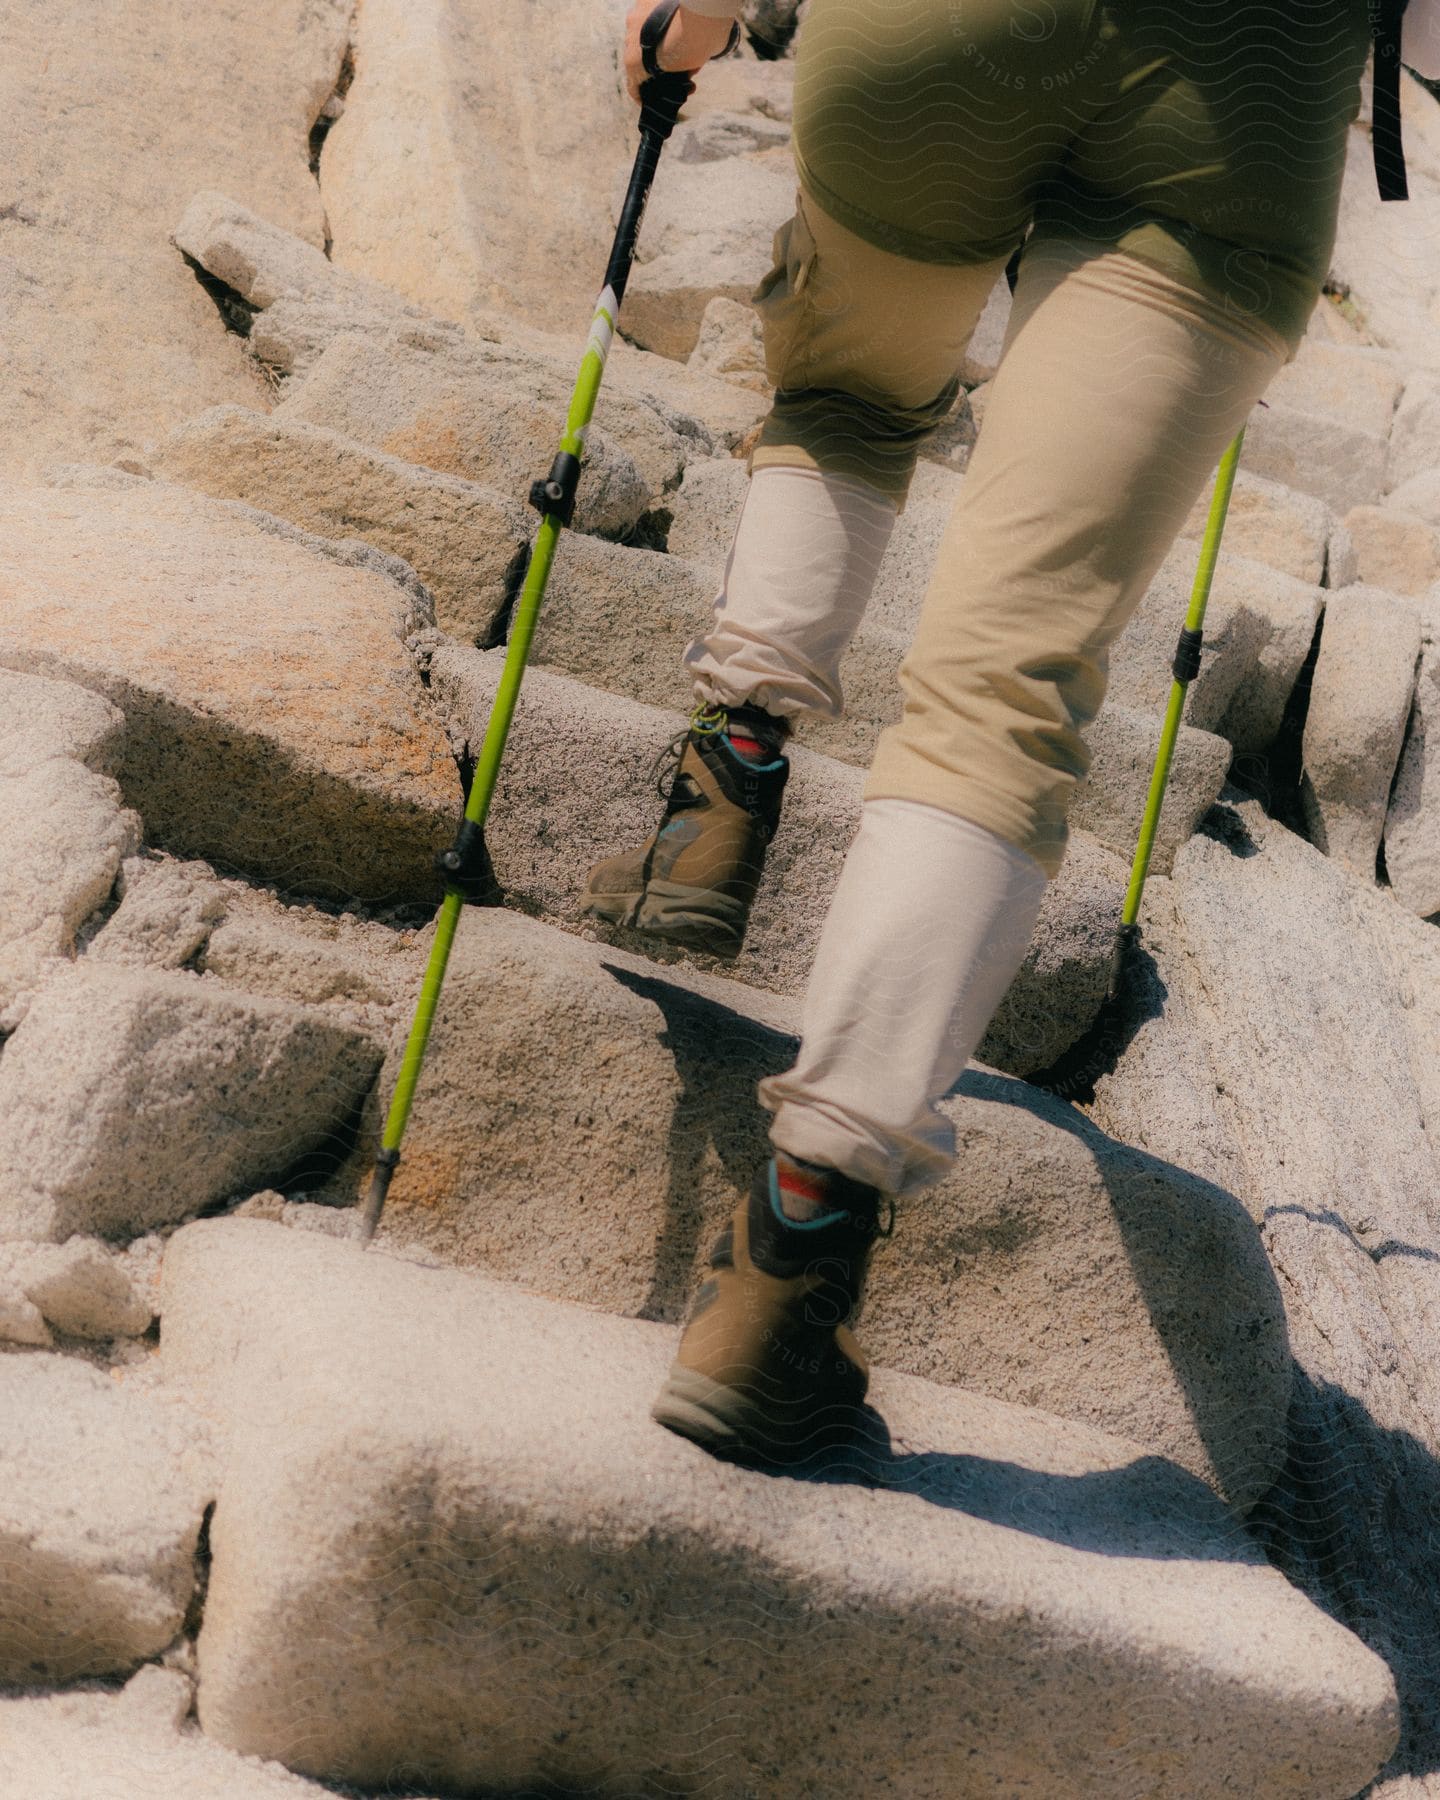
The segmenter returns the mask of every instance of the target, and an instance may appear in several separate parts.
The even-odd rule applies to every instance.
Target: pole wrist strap
[[[670,72],[662,69],[658,59],[659,47],[679,7],[680,0],[662,0],[647,17],[640,29],[640,43],[643,67],[648,76],[657,77]],[[732,21],[729,37],[723,49],[709,60],[717,60],[733,51],[740,39],[741,31],[739,20]]]

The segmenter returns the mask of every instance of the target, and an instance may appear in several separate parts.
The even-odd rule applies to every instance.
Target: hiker
[[[882,734],[864,787],[862,814],[814,957],[796,1066],[759,1084],[775,1152],[719,1238],[654,1417],[718,1453],[781,1461],[854,1424],[867,1369],[848,1327],[889,1201],[939,1177],[954,1159],[953,1130],[935,1103],[956,1083],[1025,956],[1045,888],[1065,856],[1067,806],[1089,763],[1082,735],[1104,697],[1108,655],[1232,437],[1302,338],[1329,267],[1347,139],[1372,38],[1366,0],[1247,0],[1204,8],[1146,0],[810,0],[795,58],[796,213],[775,237],[774,266],[755,294],[775,398],[750,459],[751,478],[709,630],[683,652],[697,701],[656,831],[642,848],[601,862],[588,876],[587,910],[658,939],[734,954],[781,814],[792,723],[841,711],[840,659],[862,616],[924,439],[956,401],[963,352],[988,296],[1023,242],[1003,358],[901,675],[904,715]],[[743,0],[698,0],[679,9],[649,68],[696,70],[725,47]],[[643,2],[627,16],[624,65],[633,97],[646,75]]]

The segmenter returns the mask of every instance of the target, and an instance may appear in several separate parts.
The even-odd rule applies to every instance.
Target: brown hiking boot
[[[798,1222],[782,1213],[776,1163],[772,1158],[721,1233],[710,1255],[710,1272],[697,1294],[672,1369],[651,1411],[656,1421],[718,1455],[764,1465],[791,1465],[853,1437],[868,1384],[868,1365],[848,1326],[858,1307],[869,1254],[876,1236],[889,1236],[889,1221],[881,1228],[879,1191],[832,1172],[787,1159],[787,1179],[808,1179],[826,1210],[816,1218]]]
[[[667,788],[662,775],[659,790],[667,805],[659,827],[643,847],[602,861],[590,871],[582,912],[674,943],[731,957],[740,950],[768,844],[776,831],[789,763],[780,751],[790,731],[787,723],[755,708],[724,709],[698,708],[685,732],[657,760],[657,773],[671,757],[676,764]],[[765,761],[751,762],[730,745],[726,732],[748,732],[763,747]]]

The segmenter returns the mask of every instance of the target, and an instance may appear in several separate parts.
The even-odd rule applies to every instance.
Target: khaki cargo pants
[[[800,191],[795,216],[776,236],[775,267],[756,294],[776,396],[751,466],[801,466],[858,478],[904,502],[920,442],[955,400],[962,356],[985,300],[1028,229],[1008,332],[979,437],[902,672],[904,716],[881,736],[865,795],[927,802],[995,831],[1055,874],[1065,851],[1067,802],[1089,763],[1080,734],[1104,698],[1109,651],[1224,451],[1273,375],[1297,348],[1329,265],[1346,144],[1369,42],[1363,0],[1238,0],[1201,6],[1159,0],[810,0],[797,58],[795,142]]]

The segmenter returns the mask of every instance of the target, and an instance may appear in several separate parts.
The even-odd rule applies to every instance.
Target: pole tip
[[[363,1250],[373,1240],[386,1199],[393,1174],[399,1160],[398,1152],[383,1150],[378,1153],[367,1194],[362,1207],[358,1243]]]

